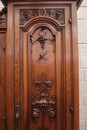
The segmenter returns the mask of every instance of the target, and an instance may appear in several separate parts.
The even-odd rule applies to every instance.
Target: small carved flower
[[[53,15],[56,20],[60,20],[63,16],[63,12],[61,11],[54,11]]]
[[[22,13],[23,17],[25,20],[29,20],[31,16],[31,13],[27,11],[23,11]]]

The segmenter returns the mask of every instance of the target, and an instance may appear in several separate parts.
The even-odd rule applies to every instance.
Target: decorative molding
[[[49,97],[49,92],[53,84],[53,82],[49,80],[47,80],[47,78],[45,74],[43,72],[39,79],[34,81],[34,85],[35,89],[39,90],[38,91],[37,95],[38,95],[36,99],[33,95],[32,98],[32,119],[36,122],[38,121],[40,116],[42,117],[42,128],[37,129],[40,130],[49,130],[49,128],[45,128],[44,124],[45,122],[45,118],[46,114],[47,114],[50,121],[53,121],[54,120],[56,115],[55,110],[55,106],[56,98],[55,96]]]
[[[65,24],[65,10],[61,8],[62,9],[21,9],[20,12],[20,25],[23,25],[28,21],[35,17],[42,16],[50,17],[57,21],[58,21],[62,24]]]
[[[83,0],[76,0],[77,6],[77,8],[79,8]],[[4,5],[7,6],[8,4],[8,0],[1,0]],[[11,1],[13,0],[9,0]],[[75,0],[73,0],[73,1],[74,1]]]
[[[6,7],[4,8],[0,11],[0,24],[4,24],[5,23],[6,25],[7,21],[7,8]]]

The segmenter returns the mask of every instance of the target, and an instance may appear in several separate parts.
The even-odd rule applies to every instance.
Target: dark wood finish
[[[6,23],[6,19],[3,9],[0,13],[1,14],[0,17],[0,130],[5,130],[6,126],[6,29],[7,31]]]
[[[8,7],[9,8],[8,13],[8,25],[9,25],[7,29],[7,40],[6,55],[6,85],[7,99],[6,98],[7,102],[7,124],[6,122],[7,126],[6,130],[14,130],[14,48],[15,50],[14,45],[13,39],[14,37],[13,28],[14,30],[13,17],[13,9],[11,4],[9,4]]]
[[[9,87],[9,91],[7,93],[7,130],[11,129],[15,130],[18,128],[22,130],[27,129],[46,130],[51,128],[53,130],[79,130],[78,109],[78,93],[77,95],[74,93],[78,92],[78,70],[77,43],[76,10],[76,2],[43,2],[35,3],[29,2],[27,3],[19,3],[9,4],[8,9],[8,26],[7,53],[6,57],[7,69],[6,77],[7,81],[7,90]],[[10,110],[10,115],[8,114]],[[18,112],[18,116],[16,115]]]
[[[0,110],[0,114],[1,112],[0,119],[6,114],[6,124],[1,124],[1,129],[12,130],[73,130],[79,130],[79,100],[78,77],[78,52],[77,29],[77,18],[76,13],[77,9],[77,5],[76,1],[59,1],[29,2],[12,2],[8,4],[8,18],[7,15],[6,9],[3,9],[0,18],[1,29],[0,34],[0,39],[4,39],[0,45],[0,46],[6,44],[6,51],[4,45],[3,47],[3,51],[0,51],[0,67],[3,75],[0,74],[0,80],[1,89],[4,88],[4,92],[0,91],[2,97],[0,100],[3,104]],[[6,25],[7,27],[7,41],[6,38]],[[4,62],[1,61],[4,57]]]

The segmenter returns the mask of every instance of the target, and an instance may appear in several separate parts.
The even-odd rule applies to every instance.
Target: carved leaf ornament
[[[45,74],[43,73],[40,77],[40,79],[39,80],[35,80],[34,83],[35,87],[34,85],[35,89],[37,89],[39,93],[38,94],[39,96],[37,101],[32,95],[32,119],[33,117],[34,121],[38,121],[38,120],[40,116],[40,115],[44,115],[44,117],[46,113],[47,113],[50,120],[51,122],[55,117],[55,96],[51,97],[51,99],[49,99],[49,92],[52,86],[53,82],[49,80],[47,80],[47,78]]]
[[[65,10],[63,9],[28,9],[24,10],[26,9],[21,9],[20,12],[20,25],[23,25],[24,24],[29,20],[38,16],[44,16],[49,17],[55,20],[60,22],[62,24],[66,23],[65,22],[65,17],[64,13],[65,15]]]

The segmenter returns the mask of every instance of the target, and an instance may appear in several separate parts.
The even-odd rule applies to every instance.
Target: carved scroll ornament
[[[65,10],[63,9],[28,9],[24,10],[26,9],[21,9],[20,12],[20,25],[22,25],[26,23],[28,21],[35,17],[42,16],[50,17],[51,18],[55,20],[60,22],[61,24],[65,24]]]

